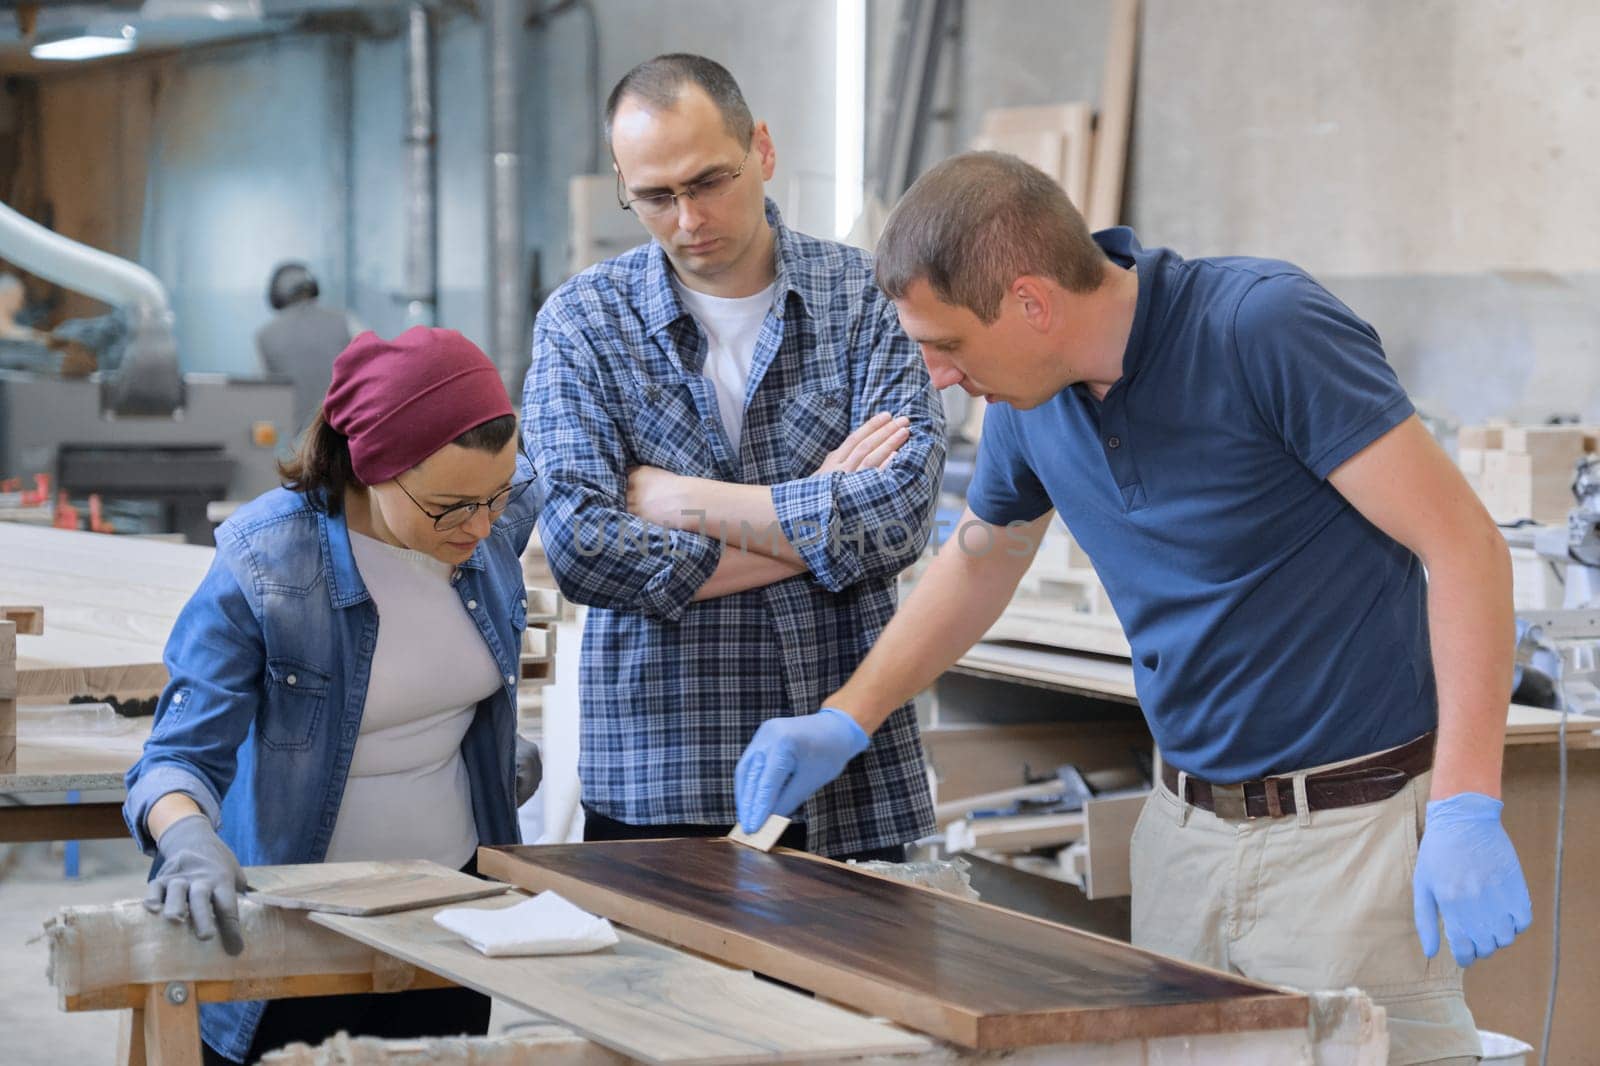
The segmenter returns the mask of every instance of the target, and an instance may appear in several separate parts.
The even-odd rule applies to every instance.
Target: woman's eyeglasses
[[[442,532],[456,529],[472,519],[481,508],[487,508],[491,518],[497,517],[532,484],[534,479],[529,479],[514,483],[501,490],[486,500],[459,503],[438,512],[431,511],[419,502],[396,477],[395,482],[419,510],[432,519],[434,530]]]

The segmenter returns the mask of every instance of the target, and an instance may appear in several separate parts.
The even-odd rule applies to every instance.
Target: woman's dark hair
[[[279,475],[286,487],[304,494],[312,506],[331,515],[340,514],[345,490],[349,486],[363,486],[353,469],[347,437],[328,426],[320,407],[303,436],[295,454],[277,464]],[[514,415],[502,415],[476,426],[459,435],[450,442],[461,447],[493,453],[499,452],[516,434],[517,423]]]

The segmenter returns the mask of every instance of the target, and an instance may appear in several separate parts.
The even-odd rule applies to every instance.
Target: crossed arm
[[[765,586],[809,572],[810,566],[783,531],[770,487],[725,482],[679,475],[655,467],[641,466],[628,471],[627,510],[636,517],[664,528],[701,534],[721,541],[725,547],[715,570],[693,597],[697,602]],[[910,435],[909,420],[880,413],[861,425],[824,459],[814,475],[887,468]]]

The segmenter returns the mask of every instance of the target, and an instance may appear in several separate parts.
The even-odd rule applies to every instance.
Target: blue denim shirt
[[[177,619],[163,656],[170,675],[141,759],[128,773],[125,817],[135,840],[149,855],[155,851],[144,822],[153,802],[175,790],[193,798],[244,866],[321,862],[331,841],[361,723],[379,620],[353,556],[345,519],[318,511],[298,492],[279,488],[244,506],[216,531],[217,551],[210,570]],[[519,557],[536,519],[537,492],[529,491],[508,509],[451,580],[503,675],[503,687],[480,704],[461,745],[480,844],[519,843],[515,804],[515,701],[526,598]],[[265,1004],[253,1001],[201,1005],[203,1037],[213,1048],[236,1059],[245,1056]],[[529,476],[524,459],[518,477]]]

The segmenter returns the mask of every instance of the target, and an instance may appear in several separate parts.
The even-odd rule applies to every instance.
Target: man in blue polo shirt
[[[1092,234],[1057,185],[1014,157],[978,152],[947,160],[919,180],[897,207],[879,245],[877,275],[940,388],[955,384],[990,401],[964,522],[855,674],[812,716],[763,726],[741,760],[734,788],[746,827],[797,805],[843,765],[825,739],[844,715],[868,736],[886,714],[952,664],[998,618],[1027,567],[1053,507],[1094,562],[1129,637],[1138,692],[1163,759],[1163,773],[1133,835],[1133,938],[1141,945],[1269,982],[1310,989],[1360,986],[1388,1009],[1392,1063],[1471,1062],[1481,1053],[1458,969],[1505,946],[1532,921],[1525,879],[1498,815],[1502,743],[1514,644],[1508,551],[1493,522],[1418,420],[1372,329],[1302,271],[1284,262],[1248,258],[1184,259],[1165,249],[1144,249],[1125,227]]]

